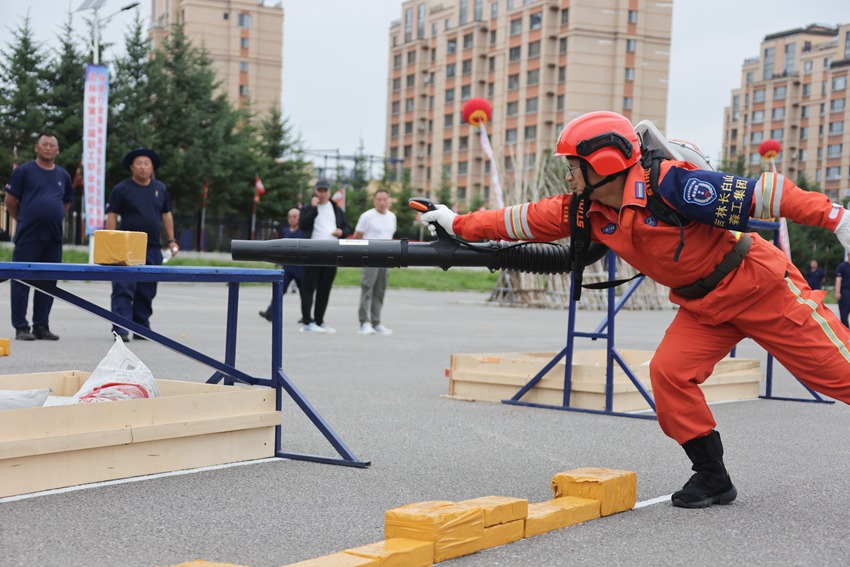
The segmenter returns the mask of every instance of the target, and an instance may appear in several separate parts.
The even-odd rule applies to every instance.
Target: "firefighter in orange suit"
[[[569,210],[573,200],[585,203],[586,212],[573,227],[589,223],[590,240],[606,245],[629,264],[657,282],[671,288],[670,299],[680,307],[649,365],[659,424],[664,433],[682,445],[693,464],[694,475],[672,497],[672,505],[695,509],[732,502],[738,494],[723,463],[723,450],[716,423],[699,386],[711,374],[715,366],[743,337],[753,338],[808,387],[850,404],[850,333],[822,303],[826,292],[811,290],[803,276],[779,249],[756,234],[744,233],[749,219],[786,217],[800,223],[825,227],[835,232],[842,245],[850,249],[850,215],[822,194],[804,191],[779,174],[765,173],[755,180],[696,168],[688,162],[665,160],[658,163],[657,186],[652,187],[649,171],[641,161],[639,137],[628,119],[613,112],[593,112],[572,120],[561,132],[555,155],[567,157],[567,179],[572,193],[494,211],[480,211],[460,216],[443,206],[422,215],[423,221],[440,224],[449,232],[469,240],[490,239],[550,241],[570,236]]]

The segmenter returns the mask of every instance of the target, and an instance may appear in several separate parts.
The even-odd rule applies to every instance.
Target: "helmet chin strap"
[[[600,187],[616,179],[622,172],[618,172],[607,176],[597,183],[595,184],[591,184],[589,178],[587,166],[587,162],[582,158],[580,161],[580,167],[585,185],[583,192],[584,195],[590,196],[596,188]]]

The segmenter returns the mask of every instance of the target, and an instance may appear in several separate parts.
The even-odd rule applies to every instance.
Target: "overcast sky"
[[[401,17],[401,0],[284,0],[283,110],[309,149],[339,149],[342,154],[354,154],[362,138],[368,154],[383,155],[384,147],[390,22]],[[729,103],[731,89],[739,86],[741,65],[745,58],[757,56],[761,40],[768,34],[814,23],[834,24],[850,22],[849,0],[678,0],[674,1],[667,135],[695,142],[719,164],[721,153],[723,107]],[[0,43],[5,51],[10,33],[29,9],[37,39],[53,47],[67,11],[78,8],[84,0],[0,0]],[[133,18],[130,11],[113,17],[104,38],[121,46],[123,33]],[[108,0],[100,15],[109,16],[131,0]],[[81,13],[75,13],[74,27],[83,36],[86,28]],[[141,15],[149,19],[151,0],[141,0]]]

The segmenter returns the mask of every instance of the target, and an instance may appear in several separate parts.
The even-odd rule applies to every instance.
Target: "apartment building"
[[[151,22],[149,34],[154,46],[161,44],[170,34],[173,23],[182,22],[185,26],[185,32],[195,46],[204,46],[209,53],[222,90],[236,107],[249,107],[260,115],[266,115],[271,108],[280,106],[282,83],[283,13],[282,2],[267,6],[263,0],[151,0]]]
[[[759,56],[744,60],[741,73],[741,87],[732,91],[730,106],[725,109],[723,158],[733,162],[744,156],[751,175],[755,175],[765,166],[757,149],[764,140],[777,139],[783,148],[776,162],[778,171],[795,180],[803,172],[809,181],[818,183],[830,197],[836,200],[850,194],[850,107],[848,101],[848,76],[850,72],[850,23],[834,26],[814,24],[806,27],[770,34],[761,43]]]
[[[611,110],[653,121],[664,131],[666,119],[672,3],[637,0],[410,0],[402,3],[402,18],[391,25],[390,38],[386,149],[388,157],[402,160],[417,194],[430,195],[444,182],[454,187],[456,201],[462,210],[474,202],[490,202],[490,164],[479,147],[477,130],[462,121],[461,108],[472,97],[484,97],[493,107],[492,119],[486,126],[504,185],[524,171],[533,171],[545,152],[550,152],[563,125],[573,118],[593,110]]]

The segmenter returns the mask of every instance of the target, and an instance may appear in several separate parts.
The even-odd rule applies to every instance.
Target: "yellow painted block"
[[[551,485],[555,498],[566,496],[574,496],[597,500],[601,503],[601,515],[605,516],[632,509],[636,502],[636,494],[637,484],[635,472],[601,468],[582,468],[558,473],[553,477]]]
[[[547,501],[551,505],[565,509],[568,513],[570,517],[570,521],[569,525],[572,525],[599,518],[601,514],[601,503],[596,500],[571,496],[567,496]]]
[[[353,555],[377,560],[377,565],[381,567],[431,567],[433,563],[433,551],[434,547],[431,542],[402,538],[392,538],[387,540],[355,548],[344,550],[344,552]]]
[[[547,502],[540,503],[531,503],[528,507],[528,515],[525,521],[524,537],[528,538],[534,536],[551,531],[563,528],[569,525],[569,513],[563,508],[551,504]]]
[[[143,232],[108,230],[95,230],[94,235],[94,263],[101,265],[116,265],[127,266],[144,265],[146,261],[147,234]]]
[[[212,562],[204,560],[192,560],[194,561],[184,562],[170,567],[248,567],[244,565],[226,563]]]
[[[479,506],[484,510],[485,518],[485,528],[518,520],[523,519],[527,516],[528,508],[528,501],[524,499],[510,497],[494,496],[487,496],[464,501],[462,503]]]
[[[375,559],[353,555],[345,552],[336,553],[296,563],[290,564],[283,567],[378,567],[379,562]]]
[[[521,519],[484,528],[483,548],[487,549],[500,546],[509,543],[517,541],[523,538],[525,534],[525,519]]]
[[[461,503],[454,503],[443,501],[431,501],[406,505],[389,510],[385,514],[385,538],[407,538],[434,542],[434,563],[473,553],[483,549],[484,513],[482,507]]]
[[[0,338],[0,356],[10,356],[10,339],[6,338]]]

